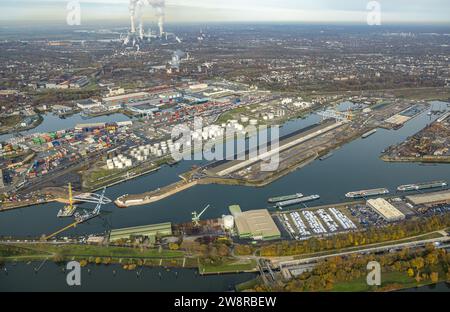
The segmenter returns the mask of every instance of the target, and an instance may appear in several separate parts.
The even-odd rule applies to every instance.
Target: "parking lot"
[[[347,216],[348,212],[335,208],[324,208],[322,209],[308,209],[283,213],[279,215],[279,220],[285,229],[293,239],[302,240],[315,236],[327,236],[342,232],[350,231],[358,229],[357,225]]]

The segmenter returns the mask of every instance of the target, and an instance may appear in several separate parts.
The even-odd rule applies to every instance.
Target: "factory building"
[[[127,109],[132,112],[137,114],[150,115],[159,111],[158,104],[159,106],[160,102],[158,99],[149,99],[145,100],[131,103],[126,106]]]
[[[450,190],[445,190],[447,191],[435,192],[431,193],[414,195],[406,196],[407,201],[416,206],[421,206],[432,207],[438,205],[443,205],[450,204]]]
[[[77,107],[83,110],[89,110],[94,108],[101,107],[102,105],[101,103],[95,100],[91,99],[87,99],[83,100],[80,100],[76,102]]]
[[[371,199],[367,201],[367,206],[372,209],[385,219],[386,221],[391,222],[400,221],[404,219],[405,219],[405,215],[383,198],[379,198],[377,199]]]
[[[278,239],[282,236],[274,221],[266,208],[261,210],[255,210],[238,213],[234,214],[236,228],[239,238],[243,239],[266,240]]]
[[[155,242],[157,237],[172,236],[172,225],[169,221],[168,223],[164,223],[151,225],[132,227],[128,228],[116,229],[111,231],[109,237],[109,242],[115,242],[121,240],[125,240],[142,237],[147,238],[153,243]]]
[[[117,107],[119,108],[130,103],[143,100],[148,98],[149,97],[149,93],[145,92],[139,92],[137,93],[127,94],[116,96],[104,98],[102,99],[102,103],[106,106],[104,107],[112,108]]]

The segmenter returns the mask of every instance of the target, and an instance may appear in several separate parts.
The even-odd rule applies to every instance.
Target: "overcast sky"
[[[294,22],[336,22],[365,23],[367,18],[367,11],[366,7],[369,0],[166,0],[167,11],[166,16],[168,22],[184,22],[257,21]],[[442,23],[450,24],[450,0],[380,0],[382,16],[382,22],[386,24],[395,23],[431,24]],[[0,0],[0,21],[66,21],[66,6],[69,0]],[[81,4],[82,21],[109,20],[125,20],[128,16],[128,0],[78,0]],[[151,19],[153,11],[149,7],[145,12]]]

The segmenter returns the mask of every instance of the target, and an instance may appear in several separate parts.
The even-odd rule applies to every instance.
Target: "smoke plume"
[[[153,7],[155,9],[158,22],[159,31],[161,36],[164,34],[165,10],[165,0],[130,0],[129,10],[131,19],[131,24],[132,32],[136,31],[135,23],[139,20],[139,27],[142,34],[143,30],[143,11],[144,7],[148,5]]]

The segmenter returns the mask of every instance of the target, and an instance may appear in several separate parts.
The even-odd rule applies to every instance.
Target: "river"
[[[174,269],[168,270],[161,268],[146,268],[133,271],[126,271],[117,265],[89,265],[81,269],[81,286],[68,286],[66,280],[67,272],[63,272],[64,266],[48,262],[41,267],[36,274],[35,269],[42,265],[34,262],[29,264],[22,263],[16,264],[7,264],[0,272],[0,292],[29,291],[81,291],[85,292],[96,291],[113,291],[127,292],[131,291],[162,292],[176,291],[181,292],[214,292],[233,291],[235,285],[249,280],[255,277],[255,274],[248,273],[242,274],[234,274],[201,276],[193,269]]]
[[[148,205],[119,209],[112,204],[104,206],[104,215],[69,231],[68,234],[100,233],[109,228],[136,226],[169,221],[176,222],[186,222],[190,220],[192,212],[210,203],[211,207],[206,211],[202,218],[215,218],[228,213],[228,205],[238,204],[245,210],[267,208],[267,197],[300,192],[306,195],[318,193],[322,197],[314,205],[334,203],[346,200],[344,193],[367,188],[386,187],[394,190],[398,185],[417,182],[436,180],[447,180],[450,176],[450,166],[443,164],[432,166],[425,166],[414,163],[386,163],[379,159],[381,151],[391,145],[400,142],[420,130],[437,117],[430,117],[425,112],[409,122],[400,130],[389,130],[379,129],[377,133],[366,139],[359,139],[347,144],[335,151],[333,156],[323,161],[318,160],[264,187],[259,188],[240,186],[210,185],[199,185],[161,201]],[[61,205],[56,202],[32,207],[4,212],[0,216],[0,235],[35,236],[50,232],[70,223],[69,219],[59,219],[55,217]],[[189,169],[195,164],[202,164],[202,161],[184,161],[174,167],[165,166],[157,172],[108,188],[106,195],[113,199],[125,193],[139,193],[157,188],[179,180],[179,174]],[[307,126],[318,121],[319,117],[311,114],[309,117],[288,122],[281,130],[282,135]]]
[[[323,161],[318,160],[264,187],[259,188],[239,186],[209,185],[202,185],[194,187],[164,200],[149,205],[119,209],[112,204],[104,206],[104,215],[67,232],[67,234],[101,233],[107,229],[143,225],[169,221],[174,222],[189,222],[193,211],[197,211],[208,204],[212,205],[201,218],[216,218],[228,213],[228,205],[239,204],[243,210],[267,208],[267,197],[301,192],[306,195],[320,194],[322,198],[313,205],[336,203],[346,200],[344,194],[349,191],[380,187],[387,187],[394,191],[397,185],[434,180],[448,180],[450,176],[450,166],[445,164],[428,166],[412,163],[386,163],[379,159],[380,153],[389,146],[400,142],[419,131],[438,116],[428,116],[425,111],[398,130],[389,130],[379,129],[377,133],[365,139],[359,139],[347,144],[335,151],[333,156]],[[44,233],[48,234],[70,223],[69,219],[63,220],[55,217],[62,204],[50,203],[32,207],[4,212],[0,214],[0,235],[27,236],[38,236]],[[173,167],[164,167],[157,172],[108,188],[106,196],[114,199],[125,193],[139,193],[154,189],[179,180],[179,174],[188,170],[195,164],[203,164],[203,161],[184,161]],[[318,121],[319,117],[313,114],[305,118],[288,122],[280,129],[283,135],[305,127]],[[155,289],[156,285],[142,284],[134,275],[135,282],[127,283],[132,290],[148,290]],[[232,280],[231,284],[236,284],[240,276],[226,276],[217,277],[222,284]],[[57,287],[64,281],[61,276],[62,282],[58,279],[47,278],[50,287]],[[195,282],[196,290],[205,287],[210,290],[200,277]],[[17,288],[21,279],[9,279],[8,283]],[[98,284],[107,288],[112,287],[107,278]],[[93,274],[107,274],[104,268],[100,267]],[[152,273],[156,284],[160,284],[156,274]],[[64,127],[70,126],[63,120]]]

